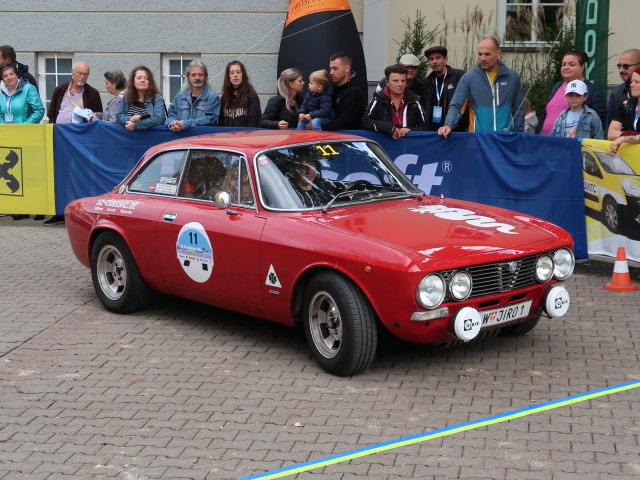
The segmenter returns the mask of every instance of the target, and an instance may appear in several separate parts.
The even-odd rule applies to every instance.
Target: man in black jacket
[[[334,85],[333,92],[333,105],[335,118],[322,126],[323,130],[331,131],[349,129],[359,129],[362,116],[366,100],[363,96],[361,88],[352,81],[356,73],[351,71],[351,56],[345,52],[339,52],[334,54],[330,58],[330,73],[331,79]]]
[[[426,130],[432,131],[436,131],[442,126],[447,114],[451,100],[460,79],[465,72],[447,65],[448,59],[448,53],[446,48],[441,46],[435,46],[428,49],[424,52],[432,71],[428,76],[425,82],[425,88],[422,97],[424,109],[426,117]],[[468,127],[468,112],[466,108],[454,131],[466,131]]]
[[[407,68],[400,64],[396,64],[385,68],[385,76],[387,80],[387,86],[380,92],[376,91],[364,114],[362,121],[362,129],[385,133],[395,139],[401,138],[412,130],[424,130],[425,116],[417,95],[407,88]]]
[[[419,70],[420,62],[419,58],[412,54],[408,53],[401,56],[398,63],[406,67],[407,71],[407,88],[415,93],[420,99],[422,102],[422,96],[424,93],[425,86],[422,80],[416,76]],[[383,77],[378,84],[376,91],[381,91],[387,86],[386,77]]]
[[[607,113],[607,124],[605,130],[606,135],[615,110],[626,100],[629,101],[631,97],[630,90],[631,75],[636,67],[640,65],[640,49],[629,49],[620,54],[617,66],[619,75],[623,82],[612,90],[608,100]]]

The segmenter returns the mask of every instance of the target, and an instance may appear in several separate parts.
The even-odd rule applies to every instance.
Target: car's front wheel
[[[91,268],[92,278],[95,290],[100,300],[107,309],[117,313],[128,313],[140,310],[146,306],[151,296],[151,291],[140,274],[131,252],[122,238],[116,232],[104,232],[99,235],[92,246],[91,255]]]
[[[353,375],[367,368],[374,359],[377,343],[377,327],[375,314],[365,295],[349,280],[336,272],[326,271],[317,274],[311,279],[305,291],[303,315],[303,322],[306,337],[316,359],[324,369],[333,374],[341,376]]]
[[[621,222],[620,209],[616,202],[611,198],[606,198],[603,202],[602,212],[604,225],[613,233],[620,233],[621,229]]]

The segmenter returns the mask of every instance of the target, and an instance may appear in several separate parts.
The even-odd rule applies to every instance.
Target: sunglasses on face
[[[630,67],[640,65],[640,63],[626,64],[621,64],[619,63],[616,65],[617,69],[623,69],[628,70]]]

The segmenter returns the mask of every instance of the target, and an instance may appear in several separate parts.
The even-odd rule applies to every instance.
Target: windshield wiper
[[[367,190],[349,190],[338,193],[322,208],[322,213],[326,213],[339,198],[350,195],[359,194],[374,194],[373,197],[377,199],[387,198],[401,196],[407,196],[421,200],[425,194],[424,192],[420,191],[420,193],[413,193],[405,191],[391,191],[383,192],[376,190],[369,189]]]
[[[332,199],[322,208],[322,213],[326,213],[331,207],[334,203],[336,201],[340,198],[344,196],[352,195],[357,194],[377,192],[374,190],[368,189],[370,190],[348,190],[337,193],[339,194],[334,195]]]

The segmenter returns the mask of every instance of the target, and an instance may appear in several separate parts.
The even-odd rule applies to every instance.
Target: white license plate
[[[481,328],[492,326],[528,317],[531,308],[532,300],[528,300],[528,301],[494,309],[481,311],[479,312],[481,316]]]

